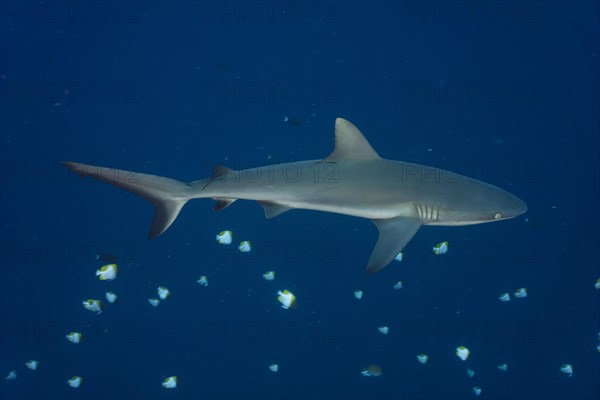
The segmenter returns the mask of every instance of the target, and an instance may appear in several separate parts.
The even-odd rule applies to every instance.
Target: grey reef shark
[[[91,177],[118,187],[148,200],[155,206],[155,213],[148,239],[157,238],[173,223],[183,206],[191,199],[208,198],[216,200],[215,210],[222,210],[239,199],[254,200],[263,206],[266,218],[272,218],[292,209],[304,209],[335,213],[370,219],[378,229],[379,236],[366,268],[367,273],[372,274],[382,269],[392,261],[423,225],[455,226],[477,224],[514,218],[524,213],[528,208],[522,200],[500,188],[466,176],[427,166],[382,158],[372,147],[358,128],[342,117],[335,120],[335,146],[333,152],[324,159],[278,164],[236,171],[222,166],[215,166],[213,177],[188,183],[158,176],[64,161],[65,166],[81,177]]]

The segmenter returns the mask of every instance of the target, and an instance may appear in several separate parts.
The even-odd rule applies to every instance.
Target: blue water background
[[[593,284],[600,277],[599,234],[598,2],[488,2],[470,12],[467,2],[356,2],[309,3],[179,2],[102,2],[98,18],[89,2],[76,3],[72,16],[66,3],[3,2],[0,32],[1,135],[0,398],[7,399],[312,398],[317,399],[474,398],[472,386],[482,387],[482,399],[592,399],[600,397],[599,295]],[[343,116],[357,125],[383,157],[430,165],[478,178],[512,192],[528,203],[528,214],[509,221],[465,227],[423,227],[406,249],[405,259],[370,277],[363,272],[378,233],[369,220],[297,209],[267,221],[257,203],[241,201],[216,214],[209,199],[188,203],[172,227],[155,241],[145,239],[153,211],[147,202],[103,184],[78,178],[59,165],[64,159],[194,181],[208,176],[213,163],[234,168],[325,157],[333,149],[334,118]],[[213,237],[224,228],[234,231],[234,241],[251,240],[255,250],[246,257],[217,246]],[[93,272],[104,263],[93,258],[98,253],[118,254],[119,276],[114,282],[99,282]],[[107,289],[118,293],[120,300],[98,316],[83,309],[81,300],[102,297]],[[286,288],[297,294],[298,309],[284,311],[276,301],[276,291]],[[160,284],[170,288],[171,296],[156,310],[146,303]],[[526,286],[530,296],[502,304],[498,295]],[[359,371],[372,363],[383,367],[382,377],[364,378]],[[433,257],[431,246],[447,239],[451,250],[443,257]],[[84,331],[85,341],[76,346],[63,339],[70,330]],[[162,379],[177,374],[180,387],[169,392],[161,387]],[[471,357],[464,363],[453,354],[459,344],[471,348]],[[64,383],[73,375],[85,377],[82,387],[74,391]],[[571,378],[559,371],[561,364],[571,363],[576,372]],[[37,372],[23,367],[29,358],[41,361]],[[275,282],[263,281],[262,272],[276,270]],[[423,366],[414,357],[426,352],[431,360]],[[14,382],[2,379],[14,368],[19,376]],[[208,287],[195,284],[199,275],[208,275]],[[391,333],[384,337],[376,329],[387,324]],[[405,284],[400,292],[390,288],[399,279]],[[360,302],[352,294],[358,288],[365,292]],[[504,362],[510,366],[505,374],[495,367]],[[279,363],[279,373],[269,372],[270,363]],[[466,367],[477,371],[473,379],[466,376]]]

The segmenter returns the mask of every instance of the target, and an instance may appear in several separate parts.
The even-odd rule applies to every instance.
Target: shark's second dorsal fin
[[[342,118],[337,118],[335,124],[335,146],[334,151],[323,161],[336,161],[344,159],[361,160],[369,160],[381,158],[357,127],[350,122]]]
[[[227,167],[220,165],[214,165],[213,168],[213,174],[210,179],[206,180],[204,185],[202,189],[206,188],[209,185],[217,181],[224,179],[225,175],[235,172],[235,171]],[[214,210],[219,210],[227,207],[230,203],[221,208],[218,204]],[[203,181],[195,181],[191,183],[193,184],[199,182],[205,182]]]

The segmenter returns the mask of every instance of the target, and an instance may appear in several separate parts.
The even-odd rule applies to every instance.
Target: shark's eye
[[[502,214],[499,212],[498,212],[494,214],[494,219],[496,219],[497,220],[502,218]]]

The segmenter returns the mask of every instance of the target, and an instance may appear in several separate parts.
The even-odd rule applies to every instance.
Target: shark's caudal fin
[[[190,199],[190,186],[185,183],[171,179],[157,176],[121,170],[100,167],[70,162],[63,162],[64,165],[81,177],[91,177],[115,186],[142,197],[154,204],[156,210],[150,231],[148,235],[149,239],[153,239],[163,233],[172,223],[176,218],[184,204]]]

